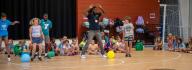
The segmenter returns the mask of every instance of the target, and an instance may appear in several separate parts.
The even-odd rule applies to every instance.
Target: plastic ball
[[[105,18],[104,17],[102,22],[104,26],[107,26],[109,23],[109,19]]]
[[[87,42],[83,41],[81,42],[80,42],[79,46],[82,47],[84,47],[86,43]]]
[[[83,26],[86,26],[84,27],[89,28],[89,22],[83,22]]]
[[[107,58],[112,59],[116,56],[115,55],[114,50],[113,52],[112,50],[107,53]]]
[[[29,53],[22,53],[21,58],[21,62],[25,63],[26,62],[30,62],[30,57]]]
[[[50,51],[50,53],[49,51],[47,55],[49,59],[50,58],[51,58],[55,56],[55,52],[54,51]]]
[[[143,49],[143,43],[141,41],[137,41],[135,47],[136,51],[142,51]]]
[[[144,33],[144,30],[141,28],[137,28],[136,31],[138,33]]]
[[[21,50],[19,46],[17,44],[16,46],[15,44],[14,49],[13,51],[15,55],[19,55],[21,52]]]
[[[136,25],[144,25],[144,20],[142,16],[138,16],[138,18],[136,22]]]
[[[117,40],[113,39],[112,42],[114,44],[118,43],[117,42]]]

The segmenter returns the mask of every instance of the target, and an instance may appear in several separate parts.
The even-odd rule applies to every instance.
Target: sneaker
[[[126,54],[125,57],[131,57],[131,54]]]
[[[41,61],[42,61],[42,58],[40,57],[37,58]]]
[[[106,55],[102,55],[103,59],[104,58],[108,57]]]
[[[11,60],[10,55],[8,55],[8,60],[10,63]]]
[[[47,53],[46,52],[44,56],[47,57]]]
[[[34,57],[32,57],[31,60],[32,62],[34,59]]]
[[[81,58],[84,59],[87,57],[85,55],[81,55]]]
[[[46,54],[45,52],[44,58],[48,58],[47,52]]]
[[[6,51],[5,54],[8,54]]]

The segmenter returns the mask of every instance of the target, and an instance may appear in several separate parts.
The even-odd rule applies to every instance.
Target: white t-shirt
[[[64,43],[63,48],[66,49],[70,49],[71,48],[70,44],[66,45]]]
[[[32,28],[32,37],[41,37],[41,26],[39,25],[38,26],[34,26],[30,27]]]
[[[127,23],[129,24],[124,24],[123,29],[124,29],[125,37],[132,35],[134,35],[134,27],[132,23]]]

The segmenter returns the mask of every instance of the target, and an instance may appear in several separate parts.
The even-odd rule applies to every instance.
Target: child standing
[[[39,51],[39,56],[38,57],[41,62],[42,60],[41,56],[42,50],[42,42],[44,38],[44,37],[41,26],[39,24],[40,20],[37,18],[33,18],[30,22],[31,26],[32,25],[29,30],[29,36],[31,41],[33,45],[32,53],[31,60],[32,61],[33,61],[36,55],[35,56],[37,46],[37,44],[39,48],[38,53]]]
[[[6,50],[8,55],[8,61],[11,61],[10,54],[10,50],[8,46],[8,26],[11,25],[15,25],[15,24],[20,22],[18,21],[11,22],[11,21],[7,19],[7,15],[5,13],[1,13],[0,26],[0,50],[1,48],[2,43],[4,40]],[[0,51],[1,53],[1,49]]]
[[[48,53],[50,49],[48,48],[51,48],[50,40],[49,31],[52,27],[52,22],[48,19],[48,15],[46,12],[43,16],[43,19],[41,19],[41,23],[40,24],[42,28],[43,33],[45,38],[45,56],[47,56],[47,51]]]
[[[127,19],[125,19],[124,24],[123,28],[124,27],[123,35],[123,39],[125,43],[126,53],[125,57],[131,57],[132,41],[134,40],[134,27],[132,23]]]

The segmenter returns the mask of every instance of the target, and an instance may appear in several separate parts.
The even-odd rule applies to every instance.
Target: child
[[[1,13],[0,26],[0,53],[2,51],[1,48],[2,43],[4,40],[6,50],[8,55],[8,61],[11,61],[10,54],[10,50],[8,46],[8,29],[9,25],[15,25],[15,24],[20,22],[18,21],[11,22],[11,21],[7,19],[7,15],[5,13]]]
[[[36,56],[36,54],[35,56],[37,45],[39,48],[38,53],[39,51],[39,57],[38,57],[41,62],[42,60],[41,56],[42,50],[42,42],[44,38],[44,37],[41,26],[39,24],[40,20],[37,18],[33,18],[30,22],[31,26],[32,25],[29,30],[29,35],[31,43],[32,41],[33,47],[31,59],[32,62]]]
[[[65,41],[67,40],[67,36],[63,36],[63,38],[60,38],[60,43],[57,49],[58,52],[59,50],[60,54],[61,55],[63,56],[64,54],[63,46]]]
[[[175,36],[173,36],[173,43],[174,51],[177,50],[177,37]]]
[[[168,49],[169,51],[173,50],[173,37],[171,33],[169,33],[167,38],[168,44]]]
[[[152,49],[157,50],[162,50],[162,42],[160,37],[158,36],[155,40],[155,47]]]
[[[63,38],[60,38],[60,43],[57,48],[57,51],[59,51],[60,55],[64,55],[63,46],[64,43]]]
[[[14,51],[15,49],[14,54],[17,55],[21,56],[21,53],[24,52],[29,52],[29,47],[28,49],[27,45],[24,44],[26,43],[25,40],[20,40],[19,43],[14,46]]]
[[[74,54],[75,55],[79,54],[80,51],[79,50],[78,41],[75,39],[73,39],[72,42],[71,46],[72,46]]]
[[[178,38],[177,43],[179,53],[180,52],[185,52],[186,48],[186,47],[181,38]]]
[[[91,55],[97,55],[98,53],[98,48],[99,50],[98,45],[97,43],[96,45],[94,40],[93,39],[89,45],[88,50],[88,54]]]
[[[68,40],[67,36],[63,36],[63,39],[61,40],[65,41]]]
[[[48,51],[55,51],[55,55],[58,56],[59,54],[58,49],[57,51],[57,46],[55,42],[55,39],[53,38],[50,39],[51,45],[51,49]]]
[[[64,55],[71,56],[74,54],[73,51],[73,49],[69,43],[69,40],[65,40],[63,46]]]
[[[112,38],[110,38],[108,42],[106,44],[104,48],[107,53],[109,50],[109,49],[113,49],[114,42],[113,44],[114,39]]]
[[[123,39],[125,43],[126,53],[125,57],[131,57],[132,41],[134,40],[134,27],[132,23],[128,21],[130,20],[126,19],[125,18],[124,23],[123,30],[124,28],[123,35]]]
[[[21,51],[24,52],[29,52],[29,48],[27,47],[26,42],[25,40],[20,40],[19,42],[19,46],[21,46]]]
[[[186,48],[186,52],[189,53],[191,50],[192,52],[192,39],[191,37],[188,43],[188,48]]]
[[[10,53],[13,53],[14,49],[13,40],[11,39],[8,40],[8,45],[10,49]]]
[[[42,28],[42,30],[45,38],[44,42],[45,40],[45,56],[47,56],[47,52],[51,51],[50,50],[51,45],[50,42],[49,30],[52,28],[52,23],[50,19],[49,21],[48,15],[49,14],[45,13],[44,12],[43,19],[41,19],[41,23],[40,24]]]
[[[114,51],[120,53],[124,53],[125,51],[125,44],[124,44],[119,36],[117,36],[117,42],[114,47]]]

